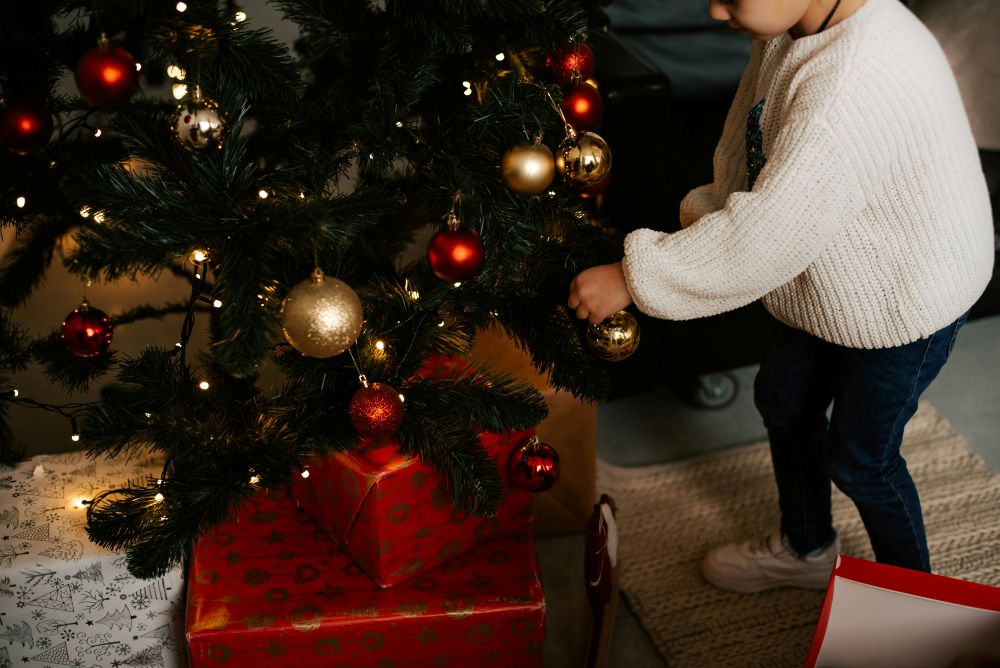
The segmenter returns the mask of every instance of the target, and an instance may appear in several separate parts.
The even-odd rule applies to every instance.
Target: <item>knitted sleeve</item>
[[[822,252],[830,242],[860,211],[865,201],[857,174],[850,164],[841,142],[823,117],[806,109],[789,113],[774,142],[752,192],[732,192],[721,209],[700,218],[697,224],[672,234],[646,229],[637,230],[626,236],[623,266],[628,288],[638,308],[646,314],[664,319],[681,320],[708,316],[734,309],[756,300],[802,273]]]
[[[686,228],[704,215],[721,209],[728,194],[745,183],[745,161],[743,150],[746,115],[752,105],[764,47],[762,42],[754,41],[750,60],[742,76],[725,121],[722,134],[713,155],[713,182],[696,188],[689,192],[681,202],[679,214],[681,227]]]

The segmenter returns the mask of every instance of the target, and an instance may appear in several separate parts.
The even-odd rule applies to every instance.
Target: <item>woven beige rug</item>
[[[723,592],[708,584],[700,575],[700,562],[708,548],[736,537],[762,536],[777,520],[776,492],[766,441],[662,465],[626,469],[598,462],[598,490],[612,495],[618,507],[622,587],[638,617],[671,668],[802,666],[824,597],[823,592],[788,589],[745,595]],[[921,496],[933,568],[941,574],[1000,586],[1000,475],[992,472],[926,401],[906,428],[903,451]],[[866,533],[851,501],[834,489],[834,520],[842,539],[844,554],[873,560]]]

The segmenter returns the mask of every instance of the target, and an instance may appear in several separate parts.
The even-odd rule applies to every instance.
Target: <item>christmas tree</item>
[[[503,496],[498,471],[477,441],[478,430],[504,431],[534,426],[546,415],[538,391],[494,371],[431,363],[468,354],[477,331],[494,324],[503,328],[555,386],[596,401],[610,389],[605,365],[587,346],[582,325],[564,307],[568,283],[580,270],[621,256],[614,240],[595,223],[583,190],[600,187],[610,168],[611,150],[591,128],[600,99],[581,79],[589,76],[594,57],[585,44],[606,24],[598,0],[493,1],[443,0],[274,0],[272,4],[301,29],[292,51],[232,1],[152,3],[121,0],[41,0],[3,5],[2,92],[0,225],[17,236],[0,269],[0,453],[8,462],[17,454],[5,413],[14,402],[68,417],[92,456],[125,456],[159,450],[167,462],[159,479],[135,481],[89,500],[89,536],[101,546],[127,550],[130,571],[149,578],[182,561],[201,533],[261,487],[283,485],[309,454],[355,447],[361,438],[388,438],[435,467],[449,484],[454,504],[476,514],[492,514]],[[15,321],[12,309],[28,305],[55,258],[86,282],[177,275],[190,287],[178,300],[107,314],[84,300],[49,333],[31,334]],[[113,329],[169,313],[185,314],[176,347],[147,347],[133,357],[113,350]],[[16,393],[9,379],[32,363],[43,365],[49,378],[71,393],[101,382],[101,401],[52,405]],[[263,388],[258,369],[268,360],[279,366],[284,383]],[[190,350],[193,331],[206,329],[209,343],[199,355]]]

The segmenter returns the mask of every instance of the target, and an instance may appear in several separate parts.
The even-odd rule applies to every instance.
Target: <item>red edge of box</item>
[[[827,592],[807,659],[804,668],[814,668],[826,631],[833,599],[836,577],[913,596],[940,601],[952,604],[991,611],[1000,612],[1000,588],[980,583],[873,562],[866,560],[840,555],[832,571]]]

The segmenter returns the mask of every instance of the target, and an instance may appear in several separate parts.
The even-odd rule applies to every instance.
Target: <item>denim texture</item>
[[[918,493],[900,450],[905,425],[917,409],[919,397],[945,364],[968,313],[930,336],[900,347],[867,350],[842,347],[780,323],[755,381],[755,402],[768,432],[774,472],[778,489],[781,529],[793,550],[802,555],[827,545],[836,536],[831,517],[831,482],[853,501],[866,528],[878,562],[930,572],[930,562]]]

